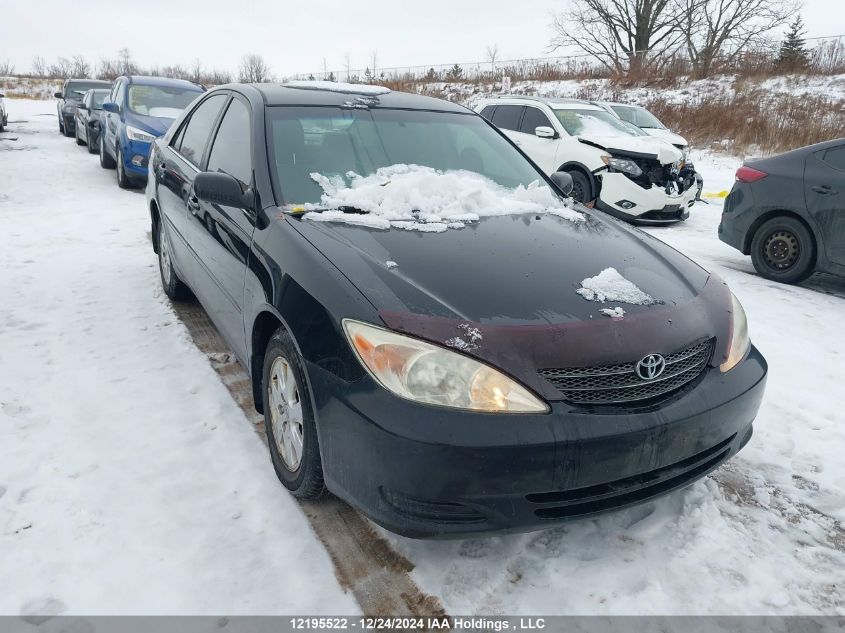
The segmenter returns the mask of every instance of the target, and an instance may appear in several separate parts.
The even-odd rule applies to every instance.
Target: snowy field
[[[142,194],[117,189],[113,172],[100,169],[96,157],[58,134],[53,102],[9,101],[10,131],[0,136],[0,225],[6,238],[0,263],[0,615],[25,612],[106,613],[356,613],[355,601],[338,587],[327,555],[299,510],[276,479],[264,448],[204,357],[193,345],[160,290],[156,262],[146,235],[149,225]],[[696,205],[687,223],[649,231],[725,278],[747,309],[752,339],[770,361],[768,388],[751,443],[733,460],[702,481],[656,501],[632,509],[531,534],[456,541],[414,541],[387,534],[391,543],[417,566],[412,574],[422,590],[438,597],[450,614],[845,614],[845,464],[845,417],[841,394],[845,356],[845,280],[818,275],[799,288],[757,278],[748,259],[716,239],[721,202]],[[703,154],[695,157],[707,191],[729,190],[738,161]]]

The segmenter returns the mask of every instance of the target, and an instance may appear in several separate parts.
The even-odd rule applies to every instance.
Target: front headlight
[[[601,158],[606,165],[611,168],[629,175],[636,178],[642,174],[642,170],[633,160],[621,158],[613,157],[609,155],[602,155]]]
[[[549,407],[525,388],[500,372],[482,363],[448,349],[378,327],[347,319],[342,322],[346,335],[361,362],[375,380],[388,390],[401,397],[421,403],[461,409],[502,413],[547,413]]]
[[[720,366],[721,372],[727,372],[734,368],[745,356],[749,348],[750,344],[746,314],[742,306],[736,297],[731,292],[732,304],[732,314],[731,343],[727,359]]]
[[[128,138],[134,141],[148,142],[152,142],[157,138],[153,135],[131,126],[126,126],[125,130]]]

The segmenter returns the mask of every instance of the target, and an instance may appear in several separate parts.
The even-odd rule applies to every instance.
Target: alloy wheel
[[[271,367],[268,388],[268,401],[270,409],[271,425],[276,448],[289,472],[294,472],[300,467],[303,451],[303,410],[299,392],[292,366],[283,355],[275,358]]]
[[[161,273],[166,286],[170,286],[172,275],[172,267],[170,247],[167,235],[164,228],[160,223],[159,230],[159,257]]]

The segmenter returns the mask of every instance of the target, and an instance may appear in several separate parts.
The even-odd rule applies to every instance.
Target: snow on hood
[[[396,228],[427,232],[444,232],[450,228],[459,229],[484,217],[536,213],[550,213],[574,222],[580,222],[585,219],[582,214],[570,208],[573,203],[568,199],[561,199],[546,185],[536,181],[526,187],[521,185],[513,189],[506,188],[479,174],[464,170],[440,171],[426,166],[398,164],[378,169],[375,173],[365,177],[350,171],[345,177],[337,176],[328,177],[314,172],[310,177],[321,186],[324,192],[319,203],[302,205],[307,212],[303,218],[315,221],[341,222],[381,229]],[[360,210],[365,213],[345,213],[342,209],[347,207]]]
[[[643,291],[630,281],[625,278],[613,267],[608,267],[601,271],[598,275],[582,280],[581,287],[575,291],[587,300],[602,302],[609,301],[626,303],[636,305],[649,305],[657,303],[653,297]],[[624,316],[624,310],[621,314],[608,314],[608,316]]]
[[[601,136],[587,133],[578,136],[579,140],[590,144],[597,145],[611,152],[617,150],[623,152],[630,152],[653,155],[662,164],[671,164],[677,162],[683,157],[683,153],[672,145],[661,141],[656,138],[628,136],[623,135]]]
[[[295,80],[286,82],[283,86],[294,88],[310,90],[322,90],[346,94],[358,94],[374,96],[390,93],[391,89],[381,86],[328,81],[310,80]]]
[[[652,128],[643,128],[643,131],[647,133],[651,137],[669,142],[673,145],[679,145],[688,146],[688,142],[685,138],[678,134],[666,129]]]

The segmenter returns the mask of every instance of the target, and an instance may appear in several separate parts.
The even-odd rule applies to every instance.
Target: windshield
[[[603,136],[635,136],[628,126],[618,118],[604,110],[596,109],[554,109],[555,114],[566,131],[572,136],[590,135]]]
[[[65,90],[65,98],[79,100],[81,100],[84,93],[90,89],[103,88],[107,85],[99,81],[97,82],[74,81],[68,83]]]
[[[613,109],[623,120],[645,129],[666,129],[666,126],[647,110],[641,107],[625,106],[611,106]]]
[[[102,104],[106,98],[109,94],[109,90],[92,90],[93,105],[93,109],[98,110],[102,110]]]
[[[277,106],[267,108],[267,132],[271,164],[275,164],[276,185],[284,201],[291,204],[320,202],[323,190],[310,175],[316,173],[326,177],[339,176],[347,180],[349,171],[364,177],[373,174],[379,169],[397,165],[417,165],[441,171],[466,170],[480,174],[500,185],[511,188],[541,180],[541,175],[503,138],[480,117],[470,114],[382,109],[350,109],[318,106],[300,107]]]
[[[128,92],[128,109],[136,114],[155,117],[175,119],[202,91],[198,88],[172,87],[141,85],[130,85]]]

